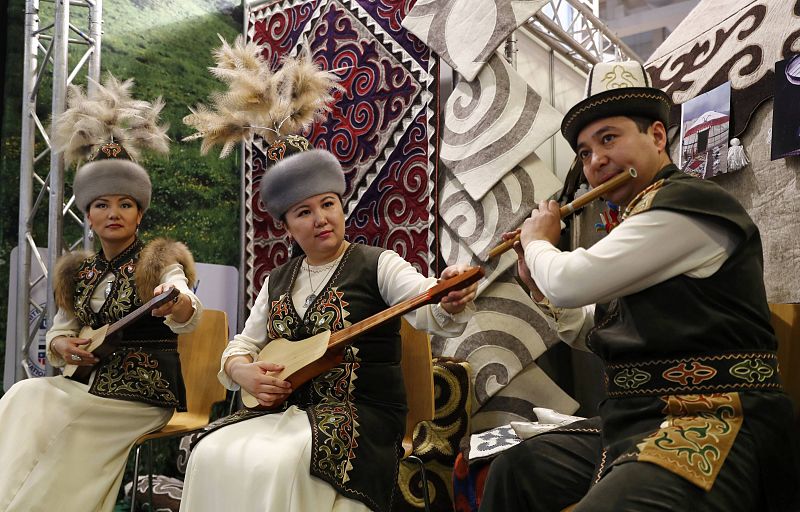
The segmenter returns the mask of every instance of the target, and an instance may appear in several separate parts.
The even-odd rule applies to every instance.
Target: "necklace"
[[[322,280],[318,284],[315,288],[311,279],[311,270],[307,260],[305,262],[308,275],[309,284],[311,288],[311,292],[305,299],[303,304],[304,308],[308,309],[312,305],[316,298],[316,292],[318,288],[327,282],[328,277],[334,268],[337,266],[335,260],[330,266],[328,270]]]

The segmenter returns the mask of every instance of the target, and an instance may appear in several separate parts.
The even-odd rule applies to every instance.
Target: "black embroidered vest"
[[[312,442],[310,473],[329,483],[341,494],[364,503],[372,510],[389,512],[396,484],[407,408],[400,364],[401,350],[398,321],[388,322],[361,336],[346,353],[343,363],[306,383],[292,393],[287,403],[306,410],[311,428]],[[290,293],[299,274],[302,257],[295,258],[272,271],[269,278],[266,330],[270,339],[281,338],[300,340],[326,329],[335,331],[386,309],[377,284],[378,260],[384,249],[351,243],[328,282],[302,318],[294,308]],[[189,439],[190,448],[210,433],[231,424],[280,411],[258,411],[245,409],[214,422]]]
[[[395,319],[363,334],[346,351],[343,363],[294,390],[287,403],[306,409],[312,430],[311,474],[329,482],[343,495],[363,502],[374,510],[389,511],[398,470],[400,446],[407,407],[401,368],[400,319]],[[302,317],[295,311],[290,292],[301,268],[301,256],[271,272],[268,285],[269,297],[268,333],[271,339],[282,337],[291,340],[300,340],[324,330],[336,331],[385,310],[388,306],[381,297],[377,283],[377,262],[384,249],[351,243],[328,282]]]
[[[177,336],[163,322],[163,318],[147,315],[124,330],[116,351],[98,363],[95,376],[89,390],[92,394],[109,398],[142,402],[163,407],[175,408],[180,411],[186,411],[185,391],[177,348]],[[96,329],[105,324],[111,324],[121,319],[142,304],[135,283],[136,265],[143,247],[138,239],[110,262],[106,260],[101,251],[81,263],[77,270],[75,278],[76,286],[74,294],[75,314],[80,323]],[[108,296],[99,311],[93,312],[90,306],[91,298],[98,286],[106,282],[100,279],[109,272],[115,275]]]
[[[291,291],[300,271],[303,257],[298,257],[270,273],[269,283],[270,311],[267,329],[270,339],[283,338],[290,340],[302,340],[325,330],[336,331],[385,310],[388,306],[380,297],[376,281],[378,257],[383,249],[357,244],[351,244],[328,282],[301,318],[294,308],[291,297]],[[400,371],[401,346],[399,340],[400,320],[395,319],[359,336],[358,341],[346,350],[344,366],[351,365],[357,369],[378,364],[382,371],[389,372],[384,377],[394,377],[392,373]],[[330,376],[323,375],[318,377],[293,393],[290,400],[299,405],[307,405],[334,398],[327,386],[336,387]],[[359,395],[367,394],[371,400],[381,400],[405,407],[405,395],[400,385],[400,389],[374,389],[358,390]]]
[[[597,305],[595,312],[595,327],[587,339],[589,345],[607,364],[656,357],[688,356],[746,350],[776,350],[777,342],[770,324],[770,317],[763,280],[762,246],[757,228],[739,203],[716,183],[691,177],[680,172],[673,164],[657,173],[653,183],[633,200],[625,213],[625,217],[651,209],[665,209],[703,218],[721,224],[739,237],[739,245],[718,271],[706,278],[700,279],[679,275],[641,291],[615,300],[605,305]],[[668,244],[668,240],[653,241]]]

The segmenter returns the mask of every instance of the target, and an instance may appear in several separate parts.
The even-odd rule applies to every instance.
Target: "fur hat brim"
[[[286,157],[267,169],[261,181],[260,190],[261,198],[268,213],[275,219],[282,219],[290,207],[307,198],[329,192],[335,193],[341,197],[344,193],[346,186],[343,170],[337,158],[327,150],[313,149]]]
[[[91,162],[79,168],[75,176],[73,187],[77,205],[85,215],[92,201],[104,195],[128,195],[136,201],[141,211],[146,211],[150,204],[152,188],[151,182],[147,171],[139,165],[129,160],[119,159],[106,159]]]
[[[574,150],[576,149],[578,136],[581,130],[589,124],[599,119],[618,116],[635,116],[660,121],[668,128],[670,110],[672,106],[672,102],[666,93],[658,89],[650,87],[629,87],[604,91],[586,98],[571,108],[565,116],[561,126],[561,132]]]

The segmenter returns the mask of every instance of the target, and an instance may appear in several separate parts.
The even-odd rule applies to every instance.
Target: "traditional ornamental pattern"
[[[606,89],[615,89],[629,87],[635,87],[638,83],[637,78],[629,71],[621,65],[616,65],[601,78],[602,83],[604,84]]]
[[[713,367],[703,365],[697,362],[689,362],[687,368],[687,363],[682,362],[677,365],[669,369],[662,373],[663,378],[669,381],[678,383],[683,386],[694,384],[698,384],[714,377],[717,372]]]
[[[647,372],[642,371],[636,368],[627,369],[627,368],[615,374],[613,380],[616,385],[623,389],[635,389],[645,384],[651,380],[651,375]]]
[[[663,187],[665,180],[661,179],[650,185],[637,195],[627,206],[622,216],[623,221],[629,217],[649,210],[658,191]]]
[[[757,108],[773,96],[774,90],[774,63],[796,51],[800,44],[800,4],[796,1],[755,0],[745,3],[730,3],[708,2],[698,6],[673,32],[669,44],[661,45],[645,65],[655,87],[667,92],[675,103],[670,117],[674,125],[680,120],[680,105],[730,80],[731,86],[731,102],[736,105],[731,117],[731,136],[739,137],[745,131]]]
[[[691,358],[641,361],[606,365],[605,380],[609,397],[644,396],[656,396],[668,394],[687,394],[725,392],[743,390],[781,390],[782,386],[778,369],[777,353],[772,352],[731,352],[722,354]]]
[[[162,405],[179,405],[179,400],[172,391],[170,384],[161,370],[159,361],[149,353],[133,349],[118,351],[112,354],[110,362],[101,366],[90,389],[99,396],[116,397],[127,397],[140,401]]]
[[[135,286],[135,269],[143,244],[138,240],[110,262],[104,258],[101,251],[83,262],[78,269],[75,277],[76,285],[74,298],[76,316],[82,325],[88,325],[95,329],[103,325],[114,323],[142,304]],[[108,272],[114,272],[114,279],[106,299],[99,311],[95,312],[91,309],[91,298],[97,286],[101,284],[100,278]]]
[[[732,446],[744,420],[741,404],[738,393],[724,393],[722,394],[678,396],[670,396],[665,398],[666,405],[664,409],[666,417],[662,427],[637,445],[639,451],[638,460],[654,463],[684,478],[707,491],[710,490]]]
[[[350,480],[349,472],[353,467],[353,461],[356,457],[355,452],[357,447],[360,427],[358,420],[359,414],[352,395],[360,366],[355,348],[347,347],[345,354],[345,364],[341,365],[313,380],[312,384],[315,395],[321,398],[321,402],[311,408],[309,413],[318,420],[311,422],[312,434],[318,443],[319,449],[312,451],[312,472],[330,475],[343,485]]]
[[[262,46],[264,57],[277,68],[281,56],[296,53],[300,45],[308,44],[314,62],[337,75],[346,92],[339,94],[327,119],[304,134],[314,147],[327,149],[337,156],[344,168],[347,185],[344,198],[349,240],[393,249],[425,274],[430,274],[436,258],[436,127],[438,123],[437,90],[438,60],[424,44],[399,25],[414,2],[335,0],[293,1],[274,2],[250,11],[247,21],[247,39]],[[251,306],[267,274],[290,257],[284,229],[266,213],[258,195],[260,180],[267,167],[266,142],[257,138],[245,147],[246,273]]]
[[[749,383],[764,382],[772,378],[776,373],[776,369],[759,358],[745,360],[735,365],[729,370],[732,375]]]

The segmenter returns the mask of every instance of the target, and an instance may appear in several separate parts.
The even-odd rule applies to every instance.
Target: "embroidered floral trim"
[[[357,377],[357,371],[360,367],[357,351],[351,346],[346,349],[344,363],[316,378],[312,382],[314,394],[321,398],[321,402],[313,408],[312,413],[319,420],[312,423],[314,434],[318,442],[319,450],[312,455],[312,464],[321,471],[333,476],[337,481],[344,483],[349,481],[348,473],[353,467],[352,462],[355,458],[355,451],[358,446],[359,428],[359,414],[352,397]]]
[[[159,368],[159,361],[149,353],[134,350],[114,352],[108,362],[101,366],[92,385],[92,392],[98,396],[117,397],[128,397],[152,403],[175,406],[179,405],[178,399],[170,388],[170,383],[163,375]]]
[[[637,445],[639,451],[638,460],[654,463],[682,477],[706,491],[710,490],[734,442],[743,422],[743,412],[738,392],[706,395],[674,395],[661,398],[666,404],[663,412],[667,415],[660,428]]]
[[[84,261],[76,272],[75,313],[82,325],[88,325],[95,329],[117,321],[142,304],[135,287],[134,271],[143,245],[138,239],[134,243],[109,262],[103,256],[101,251]],[[91,298],[100,282],[100,278],[108,272],[113,272],[114,278],[108,296],[99,311],[95,312],[91,310]]]
[[[750,352],[735,352],[671,359],[647,360],[633,362],[607,364],[605,370],[605,380],[609,397],[705,394],[728,392],[751,389],[772,390],[783,389],[778,369],[777,353],[767,351]]]
[[[666,181],[666,179],[660,179],[646,188],[635,197],[627,206],[622,216],[622,221],[633,215],[649,210],[659,189],[662,188]]]

